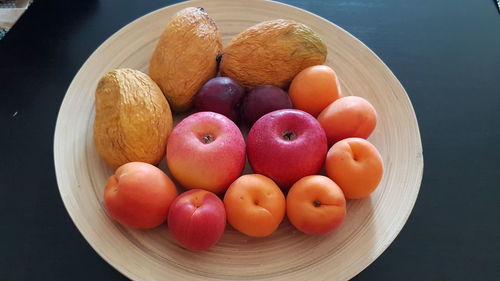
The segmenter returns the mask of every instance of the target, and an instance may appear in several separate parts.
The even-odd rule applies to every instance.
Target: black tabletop
[[[408,92],[418,118],[424,151],[424,174],[419,196],[408,222],[392,244],[375,262],[357,276],[354,280],[500,280],[500,15],[493,0],[445,0],[441,1],[359,0],[286,0],[285,2],[317,14],[344,28],[365,43],[389,66]],[[53,137],[58,110],[71,80],[89,55],[108,37],[131,21],[147,13],[177,1],[153,0],[118,1],[114,0],[56,1],[35,0],[34,3],[0,43],[0,240],[0,280],[122,280],[127,279],[103,260],[84,239],[67,214],[58,191],[53,160]]]

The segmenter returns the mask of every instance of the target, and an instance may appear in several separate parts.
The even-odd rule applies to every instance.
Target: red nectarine
[[[141,162],[130,162],[119,167],[114,174],[108,180],[104,192],[104,200],[105,206],[110,216],[125,226],[136,228],[153,228],[163,223],[167,218],[170,205],[177,195],[177,191],[175,185],[163,171],[156,167],[150,164]]]

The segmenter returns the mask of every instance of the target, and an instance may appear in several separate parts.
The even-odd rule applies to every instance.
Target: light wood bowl
[[[350,34],[330,22],[304,10],[274,2],[260,1],[196,1],[169,6],[146,15],[130,23],[108,39],[91,55],[76,75],[67,92],[59,112],[54,139],[54,153],[56,172],[60,193],[69,214],[82,234],[99,255],[127,277],[136,280],[343,280],[352,278],[377,258],[395,238],[404,225],[417,198],[423,172],[423,155],[417,120],[409,98],[399,82],[389,69],[372,51]],[[383,158],[385,169],[381,184],[369,198],[349,201],[347,219],[335,232],[322,236],[310,236],[300,233],[285,220],[274,234],[266,238],[249,238],[228,227],[220,241],[207,252],[190,252],[178,246],[168,231],[166,224],[152,230],[136,230],[123,227],[108,216],[103,205],[103,190],[106,180],[113,172],[98,156],[92,140],[95,111],[94,92],[99,78],[105,73],[116,68],[128,67],[147,72],[150,57],[164,27],[174,13],[188,6],[202,6],[216,22],[226,43],[236,34],[261,21],[279,18],[288,18],[304,23],[316,31],[328,47],[328,56],[326,64],[334,68],[339,76],[344,95],[357,95],[365,98],[373,104],[379,115],[377,127],[369,139],[379,150]]]

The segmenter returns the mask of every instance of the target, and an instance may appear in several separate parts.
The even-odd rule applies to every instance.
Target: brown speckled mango
[[[234,37],[224,50],[220,66],[221,74],[234,79],[248,90],[259,85],[274,85],[286,89],[295,75],[307,67],[324,63],[327,55],[327,50],[325,45],[314,31],[303,24],[290,20],[279,19],[263,22],[251,27]]]
[[[217,75],[217,58],[222,49],[222,39],[215,23],[202,8],[189,7],[178,12],[171,20],[166,27],[159,41],[151,59],[149,70],[149,74],[154,81],[160,86],[174,112],[181,112],[189,109],[192,105],[192,100],[194,96],[204,83]]]
[[[157,84],[147,75],[139,71],[131,69],[119,69],[108,72],[100,79],[95,93],[96,113],[94,125],[94,142],[98,152],[109,166],[116,168],[126,163],[136,161],[157,164],[164,156],[167,139],[172,130],[173,124],[172,114],[168,103]]]

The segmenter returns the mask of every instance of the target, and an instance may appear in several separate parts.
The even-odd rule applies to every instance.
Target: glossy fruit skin
[[[223,235],[226,224],[226,215],[224,206],[220,198],[213,193],[204,190],[194,189],[183,193],[177,197],[171,206],[168,217],[168,226],[172,235],[180,245],[189,250],[196,251],[202,251],[207,250],[217,243]]]
[[[377,121],[377,114],[373,106],[364,98],[356,96],[347,96],[338,99],[326,107],[317,118],[319,122],[325,131],[328,140],[329,146],[340,140],[351,137],[368,138],[375,129]]]
[[[264,85],[260,86],[257,86],[244,97],[241,112],[246,124],[250,126],[254,124],[259,118],[268,113],[276,110],[292,108],[292,104],[288,95],[285,91],[278,87],[271,85]]]
[[[327,177],[320,175],[313,175],[304,177],[295,183],[290,189],[287,195],[287,216],[292,224],[298,229],[304,233],[317,235],[329,233],[333,231],[341,225],[347,214],[346,201],[342,191],[337,184]]]
[[[108,180],[104,190],[104,204],[109,215],[118,222],[128,227],[144,229],[157,227],[167,219],[169,209],[172,202],[178,194],[175,185],[163,171],[156,167],[150,164],[141,162],[130,162],[119,167],[114,174]]]
[[[228,77],[216,77],[213,78],[203,85],[194,98],[194,106],[199,111],[212,111],[224,115],[236,123],[239,122],[241,104],[246,91],[235,81]]]
[[[190,115],[177,124],[167,142],[166,159],[169,170],[177,181],[187,189],[202,189],[217,193],[222,193],[228,188],[230,184],[242,174],[245,164],[245,141],[241,132],[234,122],[220,114],[212,112],[200,112]]]
[[[248,174],[242,176],[232,183],[226,192],[224,198],[224,203],[226,210],[229,224],[242,233],[254,237],[263,237],[271,235],[279,226],[285,215],[286,203],[285,196],[277,185],[269,178],[259,174]]]
[[[365,139],[359,138],[348,138],[337,142],[329,149],[325,165],[327,176],[340,186],[346,198],[351,199],[360,199],[368,196],[378,187],[383,175],[383,163],[381,155],[375,146]]]
[[[316,119],[309,114],[300,110],[290,109],[284,109],[271,112],[260,118],[251,128],[247,140],[247,154],[250,165],[255,173],[262,174],[270,178],[278,184],[281,188],[286,190],[294,183],[302,177],[318,173],[324,163],[328,147],[325,133]]]
[[[294,108],[305,111],[316,117],[320,114],[323,109],[340,97],[341,93],[340,83],[336,73],[331,67],[324,65],[315,65],[305,69],[295,76],[290,85],[288,92]]]

